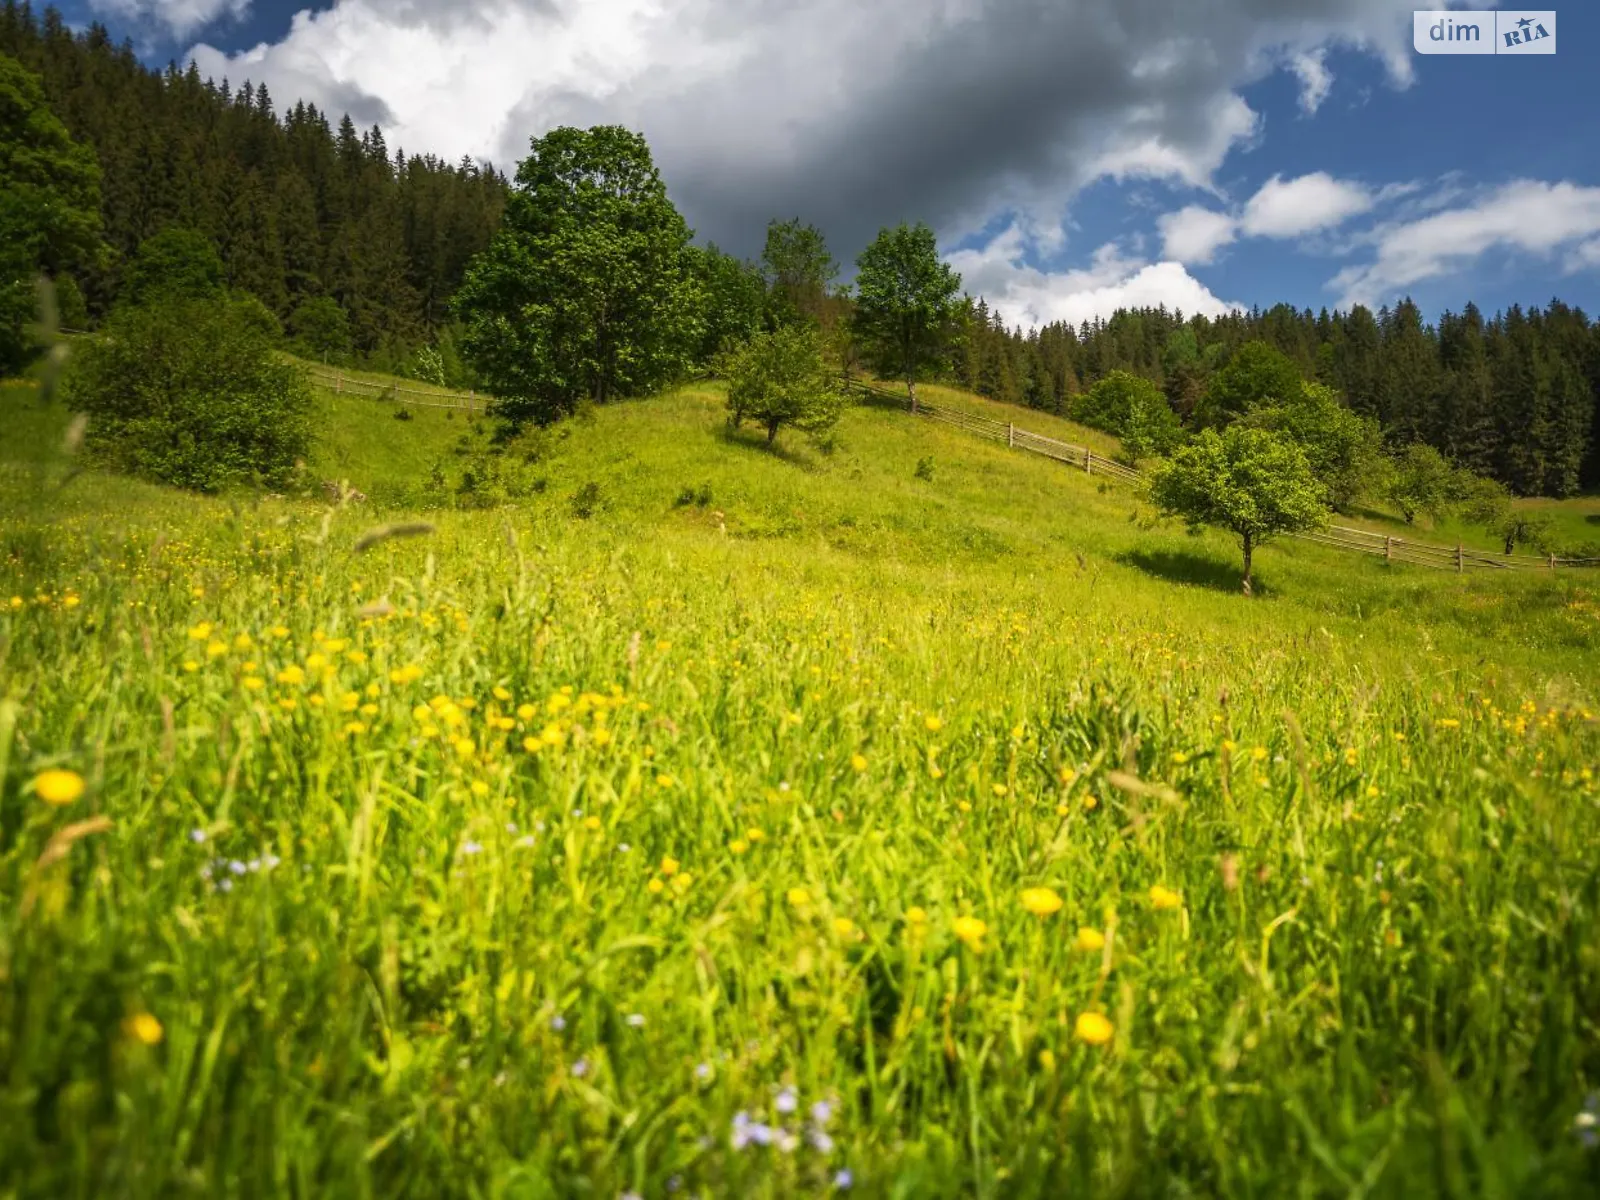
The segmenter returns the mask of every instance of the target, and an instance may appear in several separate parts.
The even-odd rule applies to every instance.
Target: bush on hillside
[[[288,485],[309,447],[311,392],[302,372],[278,360],[271,336],[252,304],[170,296],[151,306],[116,311],[99,339],[84,344],[74,356],[66,386],[69,405],[90,416],[88,444],[99,459],[115,469],[192,490],[210,492],[251,480],[273,488]]]
[[[1126,371],[1113,370],[1074,400],[1071,411],[1075,420],[1122,438],[1124,455],[1133,463],[1153,455],[1162,456],[1169,454],[1181,444],[1184,436],[1181,424],[1160,388],[1151,381]]]

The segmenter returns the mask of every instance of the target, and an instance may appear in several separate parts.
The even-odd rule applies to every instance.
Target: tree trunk
[[[766,444],[770,447],[774,444],[780,426],[778,422],[772,422],[768,424]]]
[[[911,411],[916,413],[915,367],[914,351],[908,342],[906,349],[906,362],[907,380]]]
[[[1243,592],[1247,597],[1253,595],[1252,578],[1253,541],[1251,535],[1245,534],[1243,538]]]

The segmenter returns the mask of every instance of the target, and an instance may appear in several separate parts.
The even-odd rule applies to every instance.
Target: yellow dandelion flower
[[[44,802],[53,806],[63,806],[73,803],[82,797],[86,789],[84,778],[74,771],[63,769],[49,769],[38,774],[33,781],[35,794]]]
[[[786,892],[786,899],[790,905],[797,908],[802,908],[810,904],[811,896],[808,890],[802,887],[793,887]]]
[[[652,894],[658,894],[662,892],[665,886],[660,878],[652,877],[647,884],[647,890]]]
[[[1270,753],[1266,747],[1257,745],[1252,751],[1252,757],[1256,762],[1264,761]]]
[[[1008,794],[1008,786],[1002,783],[994,783],[992,787],[993,794],[998,798],[1002,798]]]
[[[502,686],[497,685],[493,690],[493,696],[502,702],[508,702],[513,698],[511,692]]]
[[[988,930],[986,922],[971,916],[963,916],[955,919],[952,926],[955,936],[975,952],[982,950],[982,941]]]
[[[853,921],[845,917],[836,917],[832,923],[835,934],[843,938],[849,939],[857,936],[858,932],[857,928]]]
[[[1357,753],[1354,748],[1350,748],[1345,751],[1344,758],[1345,764],[1349,766],[1354,766],[1357,762]]]
[[[1186,752],[1180,751],[1174,751],[1171,756],[1171,760],[1174,765],[1183,765],[1187,764],[1189,760],[1189,756]]]
[[[730,843],[729,848],[730,852],[736,856],[745,854],[749,849],[749,843],[743,839],[735,839]]]
[[[677,873],[680,867],[679,861],[669,856],[663,858],[659,868],[662,875],[669,877]]]
[[[1080,951],[1088,953],[1098,952],[1103,949],[1106,941],[1104,934],[1100,930],[1089,927],[1079,927],[1074,943],[1074,948]]]
[[[924,725],[929,732],[939,732],[943,727],[943,723],[942,719],[934,715],[928,715],[925,719]]]
[[[241,685],[247,690],[256,691],[263,690],[266,686],[266,682],[263,678],[252,676],[246,676],[241,681]]]
[[[482,780],[474,780],[470,786],[470,790],[475,797],[481,798],[485,798],[490,794],[491,789],[488,783]]]
[[[1085,811],[1092,811],[1098,807],[1099,802],[1097,797],[1092,794],[1086,794],[1083,798],[1082,805]]]
[[[125,1023],[126,1032],[135,1040],[146,1046],[152,1047],[163,1041],[164,1031],[159,1020],[148,1012],[141,1012],[129,1018]]]
[[[1102,1014],[1084,1011],[1077,1019],[1075,1026],[1075,1035],[1081,1041],[1092,1046],[1100,1046],[1109,1042],[1113,1037],[1114,1029],[1110,1021]]]
[[[685,872],[674,877],[670,885],[675,894],[681,897],[691,888],[693,881],[693,874]]]
[[[852,769],[858,773],[866,772],[868,765],[868,761],[865,756],[859,753],[852,754],[850,762]]]
[[[1077,771],[1070,767],[1061,767],[1057,775],[1058,781],[1062,787],[1068,786],[1076,780],[1077,776]]]
[[[745,836],[752,844],[757,844],[766,840],[766,835],[761,829],[753,827],[746,831]]]
[[[584,824],[585,828],[593,832],[601,829],[603,824],[600,818],[596,816],[585,817]]]
[[[540,739],[530,736],[524,739],[522,744],[524,750],[528,753],[536,753],[543,747]]]
[[[536,706],[530,703],[524,703],[517,708],[517,716],[524,721],[531,721],[537,714],[538,710]]]
[[[1176,909],[1181,906],[1181,898],[1179,894],[1161,885],[1155,885],[1150,888],[1149,898],[1153,908],[1159,911]]]
[[[665,789],[672,789],[676,784],[674,777],[669,774],[661,774],[656,777],[656,784]]]
[[[1034,887],[1025,889],[1020,893],[1020,901],[1025,910],[1036,916],[1045,917],[1058,912],[1063,906],[1063,901],[1059,894],[1049,887]]]
[[[596,747],[604,747],[610,744],[613,739],[613,734],[609,729],[599,728],[592,731],[591,735],[591,739]]]
[[[926,923],[927,919],[927,914],[925,910],[919,906],[913,906],[905,911],[905,918],[907,922],[913,925],[922,925]]]
[[[475,752],[475,745],[471,738],[462,737],[455,740],[453,744],[457,757],[464,760],[471,758]]]
[[[1048,1048],[1039,1053],[1038,1060],[1039,1064],[1042,1070],[1046,1072],[1053,1072],[1057,1064],[1056,1056]]]
[[[277,673],[277,682],[286,686],[297,686],[304,683],[305,673],[301,666],[291,665],[284,668]]]
[[[208,622],[202,622],[188,629],[188,638],[193,641],[200,642],[210,641],[214,626]]]

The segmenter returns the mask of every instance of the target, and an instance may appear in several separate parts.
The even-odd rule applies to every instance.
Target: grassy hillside
[[[421,511],[434,463],[471,464],[487,432],[462,417],[325,395],[315,476],[350,479],[370,500],[345,507],[266,497],[198,499],[91,472],[68,479],[60,415],[35,411],[26,388],[0,393],[0,1099],[0,1190],[25,1195],[799,1195],[1577,1195],[1595,1169],[1574,1124],[1600,1088],[1596,835],[1600,835],[1600,576],[1455,577],[1286,542],[1259,555],[1260,597],[1242,598],[1228,539],[1159,525],[1128,490],[888,409],[851,409],[830,455],[786,434],[777,454],[725,431],[718,390],[698,387],[601,411],[518,448],[528,486],[515,504],[479,511]],[[374,527],[421,516],[434,531],[357,548]]]

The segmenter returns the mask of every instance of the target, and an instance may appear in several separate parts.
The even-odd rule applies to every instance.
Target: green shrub
[[[932,482],[935,474],[935,464],[931,456],[925,456],[919,459],[914,472],[915,478]]]
[[[302,373],[274,356],[270,334],[251,305],[172,297],[149,307],[120,309],[106,325],[103,336],[83,345],[74,356],[66,384],[68,404],[89,416],[88,448],[113,469],[206,493],[251,480],[276,488],[288,484],[308,450],[311,391]]]

